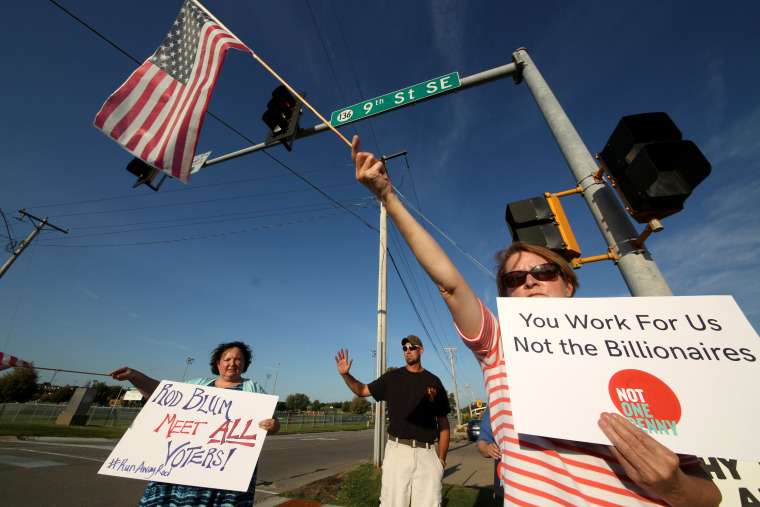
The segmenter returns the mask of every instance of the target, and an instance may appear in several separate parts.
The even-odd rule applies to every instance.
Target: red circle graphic
[[[656,419],[679,422],[681,417],[681,404],[673,390],[664,382],[652,374],[640,370],[626,369],[615,373],[611,378],[609,384],[609,394],[611,399],[620,413],[627,417],[644,417],[638,412],[632,415],[633,409],[647,410],[652,419]],[[623,403],[629,403],[625,408]]]

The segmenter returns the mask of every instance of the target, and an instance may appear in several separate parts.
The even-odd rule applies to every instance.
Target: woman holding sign
[[[406,209],[394,192],[384,165],[371,154],[359,150],[359,138],[354,136],[351,155],[356,167],[356,179],[367,187],[380,200],[419,262],[440,290],[465,345],[473,351],[482,368],[488,394],[494,432],[502,454],[499,470],[504,487],[505,505],[658,505],[711,506],[720,504],[721,494],[695,457],[680,457],[617,414],[602,414],[598,424],[613,445],[609,446],[553,439],[516,433],[512,421],[512,409],[498,321],[475,294],[440,246]],[[496,256],[499,263],[497,276],[499,297],[572,297],[578,285],[576,276],[564,258],[549,250],[525,244],[516,243]]]
[[[179,505],[202,505],[206,506],[223,505],[245,506],[253,504],[257,473],[255,469],[247,492],[230,491],[156,482],[150,481],[140,502],[140,506]],[[250,365],[252,354],[250,348],[244,343],[237,341],[218,345],[212,353],[210,362],[211,372],[219,377],[199,378],[187,381],[191,384],[266,394],[257,382],[242,377]],[[136,370],[123,366],[110,373],[113,379],[130,381],[146,398],[150,398],[160,382]],[[259,428],[266,430],[268,435],[277,433],[281,427],[277,417],[260,421]]]

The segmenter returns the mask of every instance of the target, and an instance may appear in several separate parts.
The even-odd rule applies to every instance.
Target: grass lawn
[[[373,463],[367,463],[352,471],[320,480],[281,495],[286,497],[303,500],[308,500],[348,507],[371,507],[378,506],[381,486],[381,469],[374,467]],[[442,505],[446,507],[503,506],[503,499],[494,499],[492,489],[486,488],[467,487],[443,483],[442,491]]]
[[[121,437],[128,427],[123,427],[81,426],[68,426],[52,424],[10,423],[0,423],[0,436],[33,437],[31,436],[90,438],[110,438],[117,439]]]

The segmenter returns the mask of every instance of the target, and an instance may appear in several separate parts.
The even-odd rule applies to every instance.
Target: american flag
[[[21,367],[30,368],[33,366],[31,364],[18,358],[17,357],[0,352],[0,371],[14,367]]]
[[[133,73],[130,77],[105,103],[95,118],[94,125],[119,143],[131,153],[145,162],[187,183],[204,116],[217,77],[229,48],[241,49],[253,53],[192,0],[186,0],[170,32],[155,53]]]

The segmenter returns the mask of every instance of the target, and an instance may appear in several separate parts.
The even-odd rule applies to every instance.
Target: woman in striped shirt
[[[504,486],[505,504],[528,505],[645,505],[711,506],[720,504],[721,494],[695,456],[681,458],[617,414],[602,414],[598,424],[613,445],[607,446],[518,434],[513,427],[506,365],[504,361],[498,320],[482,303],[438,244],[404,207],[394,192],[383,164],[371,154],[359,150],[359,138],[354,136],[351,155],[356,167],[356,178],[379,198],[417,259],[440,290],[463,340],[479,361],[485,379],[494,432],[503,455],[499,470]],[[498,276],[500,296],[519,297],[572,297],[578,284],[576,276],[565,260],[550,250],[518,243],[500,253]]]

